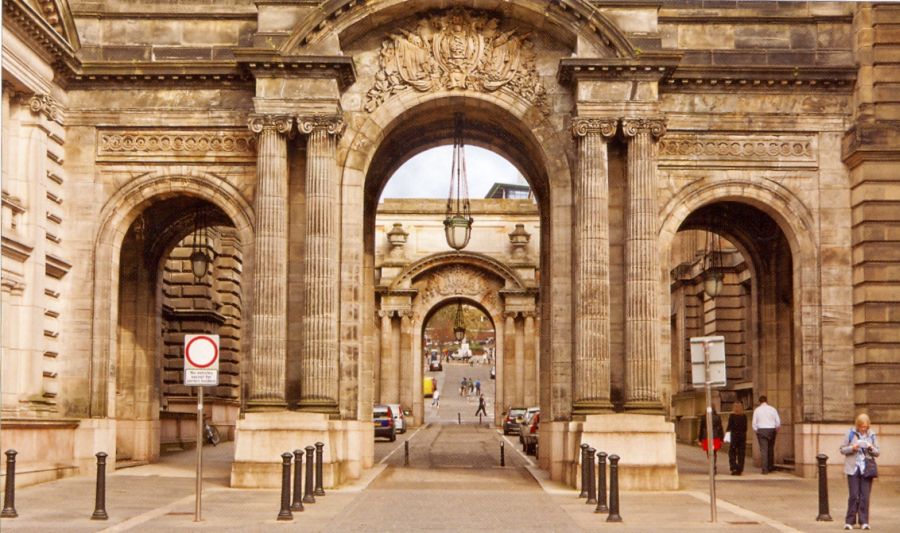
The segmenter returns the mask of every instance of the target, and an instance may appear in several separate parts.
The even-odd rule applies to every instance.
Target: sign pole
[[[202,386],[198,386],[198,393],[197,416],[197,432],[196,439],[197,455],[196,478],[196,488],[195,511],[194,522],[201,522],[201,507],[202,485],[202,458],[203,436],[203,411],[204,389]]]
[[[202,457],[203,435],[203,410],[204,388],[201,386],[198,387],[197,422],[197,427],[196,444],[197,450],[196,473],[196,488],[195,511],[194,522],[201,522],[201,506],[202,484]]]
[[[715,458],[712,409],[712,396],[711,391],[712,379],[710,369],[709,340],[703,342],[704,354],[705,377],[706,407],[706,429],[707,451],[708,466],[710,489],[710,514],[712,523],[717,523],[716,489],[715,482]]]

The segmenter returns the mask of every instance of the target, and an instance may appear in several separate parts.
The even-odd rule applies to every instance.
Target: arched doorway
[[[801,342],[797,319],[797,265],[788,237],[778,222],[763,210],[739,199],[709,202],[690,213],[681,224],[669,248],[669,259],[671,307],[670,323],[671,361],[666,382],[671,394],[670,415],[675,420],[677,437],[683,442],[695,442],[705,403],[704,392],[691,387],[690,337],[720,335],[725,337],[727,377],[727,386],[714,392],[713,405],[723,414],[723,423],[735,403],[741,403],[748,412],[755,408],[759,395],[766,395],[782,416],[782,428],[776,442],[776,464],[791,467],[795,460],[795,426],[802,420],[801,387]],[[703,290],[704,270],[713,262],[724,270],[723,288],[717,298],[710,298]],[[748,436],[754,456],[759,457],[752,431]]]
[[[448,299],[438,304],[428,311],[422,323],[423,373],[425,380],[431,379],[434,387],[442,393],[439,401],[427,401],[429,391],[423,382],[425,401],[424,423],[469,423],[474,421],[479,398],[484,397],[487,414],[483,418],[491,422],[495,419],[494,410],[505,408],[496,402],[496,374],[495,370],[496,330],[493,320],[485,310],[471,300],[464,298]],[[455,328],[462,326],[459,340]],[[533,357],[532,365],[537,361]]]

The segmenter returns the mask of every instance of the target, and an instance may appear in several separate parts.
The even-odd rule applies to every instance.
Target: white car
[[[395,426],[397,433],[405,433],[407,429],[407,424],[405,420],[404,412],[399,404],[387,404],[390,408],[392,412]]]

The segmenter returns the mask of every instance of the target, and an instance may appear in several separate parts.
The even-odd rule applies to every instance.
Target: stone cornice
[[[52,254],[47,254],[45,260],[45,273],[53,278],[60,279],[66,275],[71,269],[73,265],[61,258]]]
[[[10,259],[20,262],[25,262],[31,254],[34,248],[8,236],[4,235],[2,238],[2,255]]]
[[[64,63],[70,70],[77,62],[75,55],[75,49],[71,43],[39,13],[35,10],[25,0],[3,0],[2,4],[3,10],[3,26],[19,30],[33,43],[48,56],[53,64]],[[77,47],[77,36],[75,43]]]
[[[821,67],[799,66],[778,67],[768,66],[755,67],[727,66],[682,66],[660,83],[660,91],[673,92],[746,91],[751,90],[776,91],[821,91],[825,90],[850,92],[853,88],[857,74],[856,67]]]
[[[255,77],[299,77],[332,78],[338,82],[339,87],[342,91],[356,82],[356,72],[352,57],[346,56],[282,56],[277,52],[269,50],[249,49],[235,49],[234,53],[238,65],[250,72]]]
[[[588,134],[599,134],[604,137],[611,137],[616,133],[618,122],[618,118],[574,117],[572,124],[572,133],[574,137],[582,137]]]
[[[174,308],[167,305],[162,305],[162,313],[165,318],[171,320],[176,320],[199,321],[221,325],[225,323],[226,317],[217,311],[204,309],[188,309]]]
[[[557,72],[557,78],[560,84],[567,85],[575,81],[588,80],[634,80],[657,81],[670,76],[675,70],[681,58],[681,54],[676,52],[661,52],[659,53],[645,53],[634,59],[580,58],[564,58],[560,60]]]
[[[858,123],[851,128],[842,139],[842,159],[848,167],[853,168],[866,161],[900,161],[900,124],[870,123]]]
[[[67,73],[65,77],[65,85],[81,87],[116,85],[126,85],[130,87],[137,85],[198,85],[222,87],[230,84],[253,90],[253,77],[232,61],[185,61],[151,62],[110,61],[108,62],[83,62],[80,68]]]
[[[666,122],[665,118],[657,117],[639,117],[637,118],[624,118],[622,121],[622,130],[625,137],[628,138],[633,137],[642,132],[647,132],[657,139],[666,134]]]

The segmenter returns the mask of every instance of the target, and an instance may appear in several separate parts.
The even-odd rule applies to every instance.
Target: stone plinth
[[[349,480],[360,478],[361,469],[371,467],[374,450],[374,436],[371,422],[332,420],[324,413],[279,411],[269,412],[247,413],[244,419],[237,421],[235,441],[235,455],[232,467],[231,486],[237,488],[280,488],[281,476],[281,454],[321,442],[325,444],[323,459],[323,478],[325,487],[334,487]]]
[[[828,456],[827,467],[829,477],[843,477],[844,456],[839,453],[840,444],[847,435],[852,423],[846,423],[794,424],[794,440],[797,453],[795,460],[795,474],[808,478],[815,478],[817,474],[817,464],[816,455],[822,453]],[[878,460],[879,477],[900,477],[900,424],[873,424],[872,429],[876,434],[876,440],[881,453]],[[754,456],[754,465],[758,465],[758,452]],[[748,438],[756,438],[751,429],[748,434]]]
[[[619,485],[622,490],[677,490],[679,485],[676,458],[676,447],[674,426],[661,415],[619,413],[588,415],[581,421],[551,424],[547,436],[550,444],[552,461],[550,465],[551,478],[580,489],[580,445],[585,442],[599,451],[620,456],[619,471]],[[542,455],[545,438],[543,426],[541,435]]]

